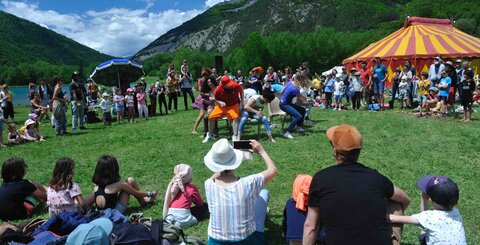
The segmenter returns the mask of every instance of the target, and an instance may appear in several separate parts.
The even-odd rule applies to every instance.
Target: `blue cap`
[[[453,207],[458,202],[459,194],[458,185],[449,178],[445,176],[440,176],[428,175],[423,177],[417,181],[417,186],[422,192],[427,194],[434,202],[445,207]]]
[[[104,218],[98,218],[87,224],[82,224],[77,227],[68,237],[67,242],[66,240],[66,245],[109,245],[110,243],[109,237],[112,230],[113,226],[112,222],[108,219]]]

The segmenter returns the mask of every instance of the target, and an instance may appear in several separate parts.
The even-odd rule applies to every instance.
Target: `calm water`
[[[29,91],[28,87],[9,87],[9,90],[12,92],[13,96],[13,101],[14,105],[20,104],[21,105],[28,105],[29,101],[29,99],[28,95]],[[68,91],[68,85],[63,85],[63,89],[64,91]]]

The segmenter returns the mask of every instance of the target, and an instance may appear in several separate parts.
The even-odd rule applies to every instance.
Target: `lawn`
[[[480,134],[480,123],[478,113],[474,114],[474,121],[469,124],[462,123],[452,117],[447,119],[433,118],[417,118],[412,115],[394,110],[381,112],[325,111],[315,109],[312,114],[315,124],[307,129],[303,135],[295,134],[293,140],[282,139],[279,128],[273,130],[277,143],[267,142],[266,136],[262,131],[261,142],[278,167],[279,175],[265,187],[271,192],[270,212],[266,224],[266,235],[271,244],[283,244],[281,224],[284,203],[291,195],[291,189],[296,175],[302,173],[313,174],[323,168],[334,164],[331,147],[324,133],[331,126],[343,123],[355,125],[363,135],[364,148],[359,161],[377,170],[387,176],[398,186],[404,189],[412,199],[412,204],[406,211],[408,215],[418,212],[420,201],[420,193],[415,184],[416,180],[426,174],[449,175],[460,187],[460,200],[458,206],[463,218],[469,244],[480,244],[479,220],[480,200],[478,167],[480,163],[478,156],[478,138]],[[182,111],[165,116],[158,116],[146,121],[140,120],[133,124],[113,125],[105,128],[102,124],[87,124],[88,130],[70,136],[56,137],[49,123],[42,124],[41,129],[46,138],[45,143],[31,143],[0,149],[1,161],[16,156],[24,158],[29,166],[28,179],[48,183],[56,159],[66,155],[76,160],[75,179],[82,188],[84,194],[91,194],[93,187],[91,179],[98,158],[103,154],[111,154],[118,158],[122,177],[134,176],[143,190],[151,191],[155,190],[160,193],[155,205],[143,208],[135,200],[131,200],[128,212],[143,212],[145,216],[161,218],[163,202],[163,194],[172,174],[174,166],[179,163],[186,163],[192,166],[194,173],[193,181],[204,194],[203,182],[213,174],[203,165],[203,158],[213,143],[202,144],[199,135],[191,135],[193,123],[198,114],[197,110]],[[239,168],[237,172],[241,177],[264,170],[264,165],[258,155],[251,161],[245,161]],[[196,226],[185,231],[189,235],[193,235],[206,239],[208,221],[202,221]],[[406,226],[403,238],[405,244],[417,244],[418,229],[413,226]],[[25,120],[28,111],[25,106],[17,106],[17,121]],[[246,126],[245,136],[256,137],[256,125]],[[224,122],[219,122],[221,136],[228,137]],[[183,108],[183,98],[179,98],[179,108]],[[41,216],[48,217],[46,210]],[[280,120],[276,117],[275,122],[279,125]]]

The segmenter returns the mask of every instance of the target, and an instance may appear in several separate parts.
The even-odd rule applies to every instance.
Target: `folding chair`
[[[285,122],[286,122],[287,118],[287,113],[280,109],[280,100],[277,98],[273,99],[268,105],[269,113],[269,117],[270,117],[272,121],[269,123],[273,123],[273,118],[277,116],[283,117],[282,121],[282,125],[281,129],[283,130]]]

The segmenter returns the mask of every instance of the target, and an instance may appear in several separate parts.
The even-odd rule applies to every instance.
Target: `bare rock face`
[[[258,32],[265,36],[271,33],[287,31],[294,33],[301,33],[313,31],[319,27],[332,27],[338,30],[354,30],[364,23],[352,22],[352,12],[343,10],[354,4],[358,4],[354,7],[356,19],[366,20],[373,25],[379,22],[375,18],[376,12],[372,12],[369,5],[357,0],[344,0],[340,1],[330,0],[234,0],[216,5],[201,14],[164,34],[133,56],[137,61],[142,61],[158,53],[167,52],[172,52],[182,47],[187,47],[199,50],[216,51],[224,53],[242,44],[244,39],[252,32]],[[378,5],[387,7],[389,0],[378,0]],[[392,19],[397,17],[393,15]]]

